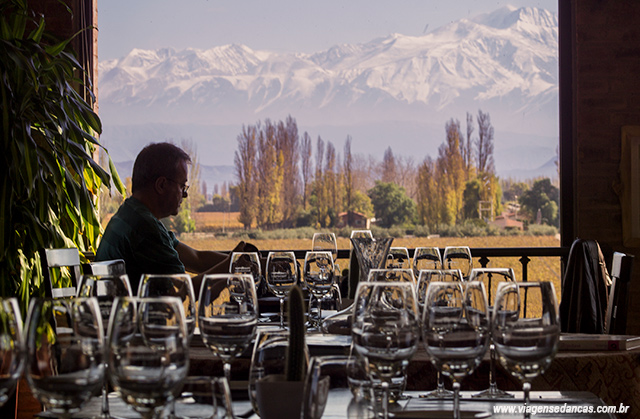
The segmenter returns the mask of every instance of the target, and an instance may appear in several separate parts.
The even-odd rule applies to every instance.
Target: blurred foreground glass
[[[404,247],[390,247],[385,264],[385,268],[390,269],[411,269],[411,259],[409,256],[408,248]]]
[[[392,384],[392,379],[408,365],[410,359],[416,351],[419,338],[418,316],[414,285],[410,282],[365,282],[358,285],[354,306],[352,336],[354,348],[359,355],[364,358],[370,380],[380,380],[382,388],[381,412],[384,418],[388,417],[389,392]]]
[[[269,290],[279,299],[280,307],[280,327],[284,329],[284,301],[290,290],[294,285],[298,283],[298,267],[294,252],[280,252],[270,252],[268,255],[266,269],[266,279]]]
[[[125,273],[124,275],[83,275],[80,280],[78,286],[78,297],[96,297],[100,310],[100,314],[102,319],[103,331],[106,343],[108,324],[114,300],[119,297],[131,296],[131,288],[128,277]],[[108,365],[106,365],[106,356],[105,358],[105,376],[103,381],[101,414],[99,417],[103,419],[107,419],[111,418],[108,394]]]
[[[245,274],[215,274],[204,276],[199,296],[198,321],[200,332],[204,343],[217,356],[223,361],[226,380],[231,382],[231,362],[247,348],[254,336],[258,320],[258,302],[253,277]]]
[[[524,399],[525,407],[530,405],[531,381],[543,373],[552,362],[557,352],[560,332],[560,326],[558,308],[554,287],[551,282],[505,282],[500,284],[497,293],[494,308],[492,331],[499,359],[504,368],[523,383]],[[528,418],[530,413],[525,409],[524,417]],[[528,302],[525,307],[524,301]]]
[[[189,368],[189,349],[187,328],[182,301],[176,297],[152,297],[146,298],[122,297],[115,300],[109,327],[108,361],[111,383],[122,399],[147,419],[160,417],[164,407],[173,401],[179,393],[183,382],[187,376]]]
[[[412,266],[414,270],[414,274],[417,279],[420,270],[431,269],[442,269],[442,261],[440,253],[438,247],[417,247],[414,252],[413,261]]]
[[[74,298],[44,299],[38,298],[31,301],[27,321],[26,341],[27,357],[26,377],[35,396],[50,412],[63,418],[68,418],[93,396],[99,394],[103,385],[104,371],[103,327],[97,300],[93,298]]]
[[[225,377],[192,376],[185,379],[182,388],[175,401],[175,417],[182,419],[234,419],[231,396],[228,382]]]
[[[22,374],[24,367],[25,357],[23,343],[23,324],[17,300],[16,298],[0,298],[0,305],[0,406],[4,405],[11,396],[15,390],[16,385]]]
[[[196,325],[196,303],[193,285],[191,278],[188,274],[143,274],[138,290],[137,297],[177,297],[181,302],[185,316],[189,341],[193,336]]]
[[[453,382],[454,396],[454,419],[460,419],[460,383],[467,375],[471,374],[480,363],[487,349],[489,336],[489,315],[484,287],[481,282],[431,282],[428,287],[423,320],[423,339],[426,350],[434,366],[443,374],[451,378]]]
[[[302,414],[301,419],[320,419],[324,412],[329,395],[329,390],[335,388],[348,388],[347,376],[349,356],[320,356],[311,358],[304,388],[303,399]]]

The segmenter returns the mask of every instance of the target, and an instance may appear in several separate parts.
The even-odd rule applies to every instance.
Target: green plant
[[[297,285],[290,290],[288,300],[289,340],[289,344],[287,350],[285,372],[287,381],[303,381],[306,373],[305,337],[304,314],[304,301],[302,291]]]
[[[101,131],[101,122],[91,106],[73,86],[77,87],[93,101],[90,86],[84,86],[80,77],[84,71],[70,50],[70,39],[58,42],[45,32],[45,17],[35,17],[24,0],[5,0],[0,3],[0,99],[2,103],[0,132],[2,144],[0,169],[0,296],[18,296],[24,311],[31,295],[42,295],[40,264],[38,248],[75,246],[82,251],[93,251],[101,229],[96,204],[101,187],[110,187],[112,180],[118,190],[125,191],[109,158],[109,167],[112,177],[92,157],[100,145],[96,137]]]

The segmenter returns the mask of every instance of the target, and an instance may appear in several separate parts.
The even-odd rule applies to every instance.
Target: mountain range
[[[466,113],[488,112],[495,130],[494,151],[496,170],[500,176],[524,179],[537,176],[557,176],[554,162],[558,141],[558,28],[556,15],[543,9],[503,7],[491,13],[449,23],[421,36],[393,34],[361,44],[341,44],[313,54],[257,51],[245,45],[215,46],[208,50],[186,49],[133,50],[121,59],[99,62],[99,110],[104,126],[102,140],[116,162],[131,161],[143,145],[151,141],[193,139],[201,166],[232,166],[237,137],[243,126],[266,119],[283,120],[290,115],[296,119],[300,131],[333,142],[339,152],[347,136],[352,136],[352,150],[381,160],[385,149],[391,145],[394,154],[410,156],[418,163],[428,155],[437,157],[438,147],[445,139],[444,124],[452,118],[459,119],[464,133]],[[231,171],[218,170],[217,178],[205,179],[208,184],[234,180]],[[221,179],[223,172],[232,178]]]

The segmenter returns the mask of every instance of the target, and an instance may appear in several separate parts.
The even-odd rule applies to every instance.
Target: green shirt
[[[150,211],[145,205],[135,198],[131,197],[126,199],[108,224],[96,253],[96,261],[121,259],[125,261],[127,271],[134,295],[136,295],[141,275],[147,273],[156,274],[185,273],[185,268],[179,257],[176,248],[179,242],[173,232],[168,231],[165,227]]]

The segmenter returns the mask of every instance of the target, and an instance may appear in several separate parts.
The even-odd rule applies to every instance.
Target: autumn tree
[[[257,170],[258,174],[257,181],[257,214],[256,219],[259,227],[264,227],[271,228],[281,222],[283,217],[280,204],[282,187],[284,179],[284,160],[283,153],[277,148],[276,127],[268,118],[258,136],[258,159]]]
[[[257,188],[258,174],[256,166],[257,162],[257,145],[258,127],[254,126],[242,127],[242,133],[237,137],[238,147],[234,158],[237,183],[237,193],[240,204],[240,213],[238,219],[244,226],[245,229],[249,229],[256,218],[257,200]],[[217,191],[217,183],[215,188]]]
[[[353,157],[351,151],[351,136],[347,136],[344,147],[343,164],[344,181],[345,197],[345,207],[346,211],[353,211],[352,204],[354,190],[353,179]]]
[[[308,198],[310,192],[309,189],[312,181],[313,171],[311,162],[312,158],[312,143],[311,138],[307,132],[305,132],[302,137],[300,150],[301,162],[302,186],[302,209],[306,211]]]
[[[444,199],[441,209],[441,216],[442,222],[449,224],[455,224],[462,219],[463,213],[463,196],[465,185],[465,173],[463,160],[460,151],[460,124],[458,120],[451,119],[445,126],[446,134],[446,140],[439,148],[439,154],[436,165],[439,180],[438,184],[439,188],[439,192]]]
[[[278,153],[282,158],[282,172],[285,180],[281,186],[280,212],[282,216],[281,222],[283,227],[290,227],[292,226],[299,207],[300,179],[298,162],[300,157],[299,152],[299,138],[297,124],[295,120],[289,115],[285,122],[279,122],[277,126],[276,141],[276,146]]]
[[[417,189],[416,193],[417,207],[417,216],[420,223],[428,226],[431,230],[435,230],[440,222],[440,208],[442,200],[440,199],[437,181],[436,165],[432,158],[427,156],[417,169]]]

